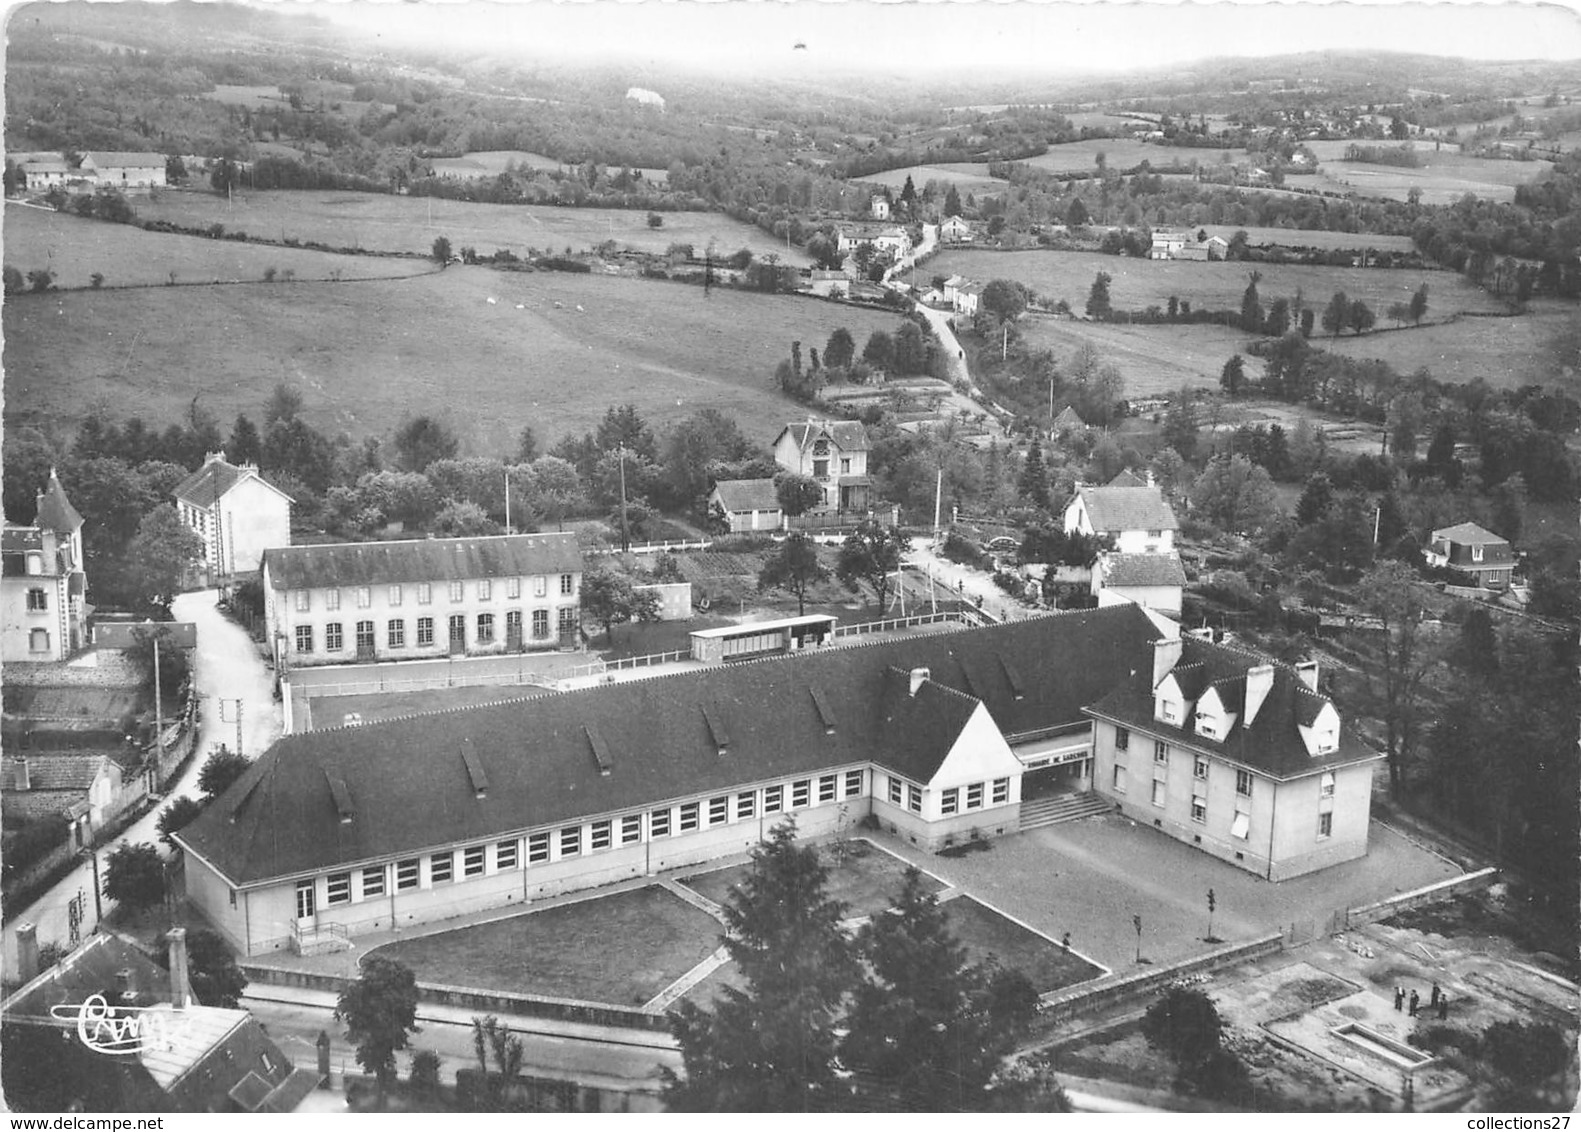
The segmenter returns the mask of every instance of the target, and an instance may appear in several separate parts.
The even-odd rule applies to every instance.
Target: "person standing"
[[[1410,994],[1409,1005],[1409,1015],[1413,1017],[1417,1016],[1419,1010],[1420,998],[1419,994],[1416,990],[1412,990]]]
[[[1432,985],[1430,996],[1430,1008],[1436,1009],[1438,1007],[1441,995],[1441,989],[1439,983],[1435,980]]]
[[[1398,1012],[1402,1011],[1405,997],[1405,992],[1402,986],[1397,985],[1394,989],[1394,1009]]]

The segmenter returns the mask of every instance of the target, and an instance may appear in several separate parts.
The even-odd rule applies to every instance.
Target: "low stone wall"
[[[1496,882],[1499,874],[1497,869],[1489,867],[1393,896],[1385,900],[1348,911],[1346,917],[1348,926],[1357,927],[1383,920],[1397,913],[1447,899],[1486,887]]]

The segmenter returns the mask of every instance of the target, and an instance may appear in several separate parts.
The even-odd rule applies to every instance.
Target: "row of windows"
[[[1237,770],[1237,798],[1231,829],[1232,836],[1243,840],[1249,838],[1250,819],[1249,802],[1239,799],[1250,798],[1251,773],[1243,770]],[[1208,800],[1206,794],[1206,760],[1199,757],[1196,761],[1196,769],[1201,772],[1194,774],[1192,787],[1191,816],[1193,823],[1206,824],[1208,815]],[[1168,798],[1168,783],[1166,778],[1154,777],[1151,788],[1151,802],[1154,807],[1165,808]],[[1128,769],[1124,764],[1116,763],[1113,768],[1112,788],[1117,795],[1127,793]],[[1320,791],[1320,805],[1331,807],[1334,794],[1334,775],[1326,772],[1322,777]],[[1327,807],[1319,814],[1318,839],[1326,839],[1331,835],[1332,809]]]
[[[374,586],[361,586],[350,589],[356,608],[372,608]],[[482,579],[473,583],[475,601],[494,600],[494,583],[492,579]],[[407,587],[400,584],[391,584],[385,590],[387,605],[397,608],[403,604]],[[504,597],[509,601],[522,597],[522,577],[503,578]],[[449,600],[455,604],[466,600],[466,581],[456,580],[446,583]],[[416,604],[430,604],[433,599],[433,583],[423,582],[414,584]],[[322,591],[325,610],[336,611],[341,607],[342,590],[335,588]],[[313,590],[296,590],[294,599],[296,612],[311,612]],[[574,574],[560,574],[559,579],[559,594],[569,596],[575,593]],[[537,575],[533,580],[533,597],[547,597],[549,581],[547,577]]]
[[[370,619],[354,623],[355,645],[360,653],[376,648],[378,633],[376,623]],[[495,613],[476,614],[475,641],[479,645],[495,643],[497,636],[497,621]],[[406,647],[407,635],[406,622],[402,619],[389,619],[384,626],[386,648],[395,649]],[[346,649],[344,626],[338,621],[324,625],[324,644],[326,652],[337,652]],[[418,617],[416,621],[415,647],[427,647],[435,644],[435,617]],[[531,635],[534,640],[547,640],[550,635],[549,610],[532,610]],[[295,650],[300,653],[313,653],[315,642],[315,626],[300,625],[295,628]],[[505,613],[505,635],[507,640],[520,641],[522,637],[524,613],[518,609]],[[466,615],[457,614],[450,617],[447,625],[450,641],[464,643],[466,635]],[[568,606],[559,611],[558,626],[562,632],[575,624],[576,611]]]
[[[1236,768],[1236,794],[1251,797],[1254,774],[1248,770]],[[1197,780],[1206,781],[1209,773],[1209,759],[1201,755],[1193,755],[1193,777]],[[1168,764],[1171,747],[1163,740],[1154,740],[1153,755],[1154,762],[1158,764]],[[1128,751],[1130,734],[1127,728],[1117,728],[1115,735],[1115,751]],[[1331,788],[1332,775],[1325,776]],[[1115,770],[1119,772],[1122,768],[1117,765]]]
[[[784,784],[726,794],[656,810],[528,834],[525,839],[525,860],[528,865],[550,862],[551,858],[560,860],[642,841],[645,816],[650,840],[758,817],[787,811],[809,806],[815,794],[819,804],[859,796],[865,792],[866,771],[859,769],[789,783],[789,806]],[[429,884],[435,886],[458,880],[456,865],[460,857],[460,880],[485,875],[489,844],[480,844],[395,862],[394,890],[399,893],[420,888],[423,864],[427,860]],[[508,839],[492,844],[495,873],[514,870],[520,866],[522,839]],[[328,875],[325,902],[330,907],[353,902],[351,870]],[[385,895],[385,865],[360,870],[362,900]]]
[[[989,783],[975,783],[964,787],[964,799],[962,798],[963,788],[951,788],[941,792],[941,814],[950,815],[957,813],[959,808],[968,811],[983,808],[985,792],[989,787]],[[993,805],[1007,804],[1009,800],[1010,778],[993,779],[989,796]]]

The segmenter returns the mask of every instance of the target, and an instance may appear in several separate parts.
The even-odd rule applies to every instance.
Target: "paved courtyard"
[[[877,841],[981,899],[1057,939],[1069,931],[1073,949],[1119,972],[1135,968],[1137,941],[1132,916],[1142,916],[1142,957],[1156,964],[1174,961],[1207,949],[1207,890],[1216,892],[1213,936],[1226,941],[1246,940],[1298,924],[1304,936],[1333,913],[1462,874],[1460,868],[1374,821],[1367,857],[1275,885],[1113,813],[1052,826],[993,841],[990,850],[952,859],[924,853],[890,835],[873,835]]]

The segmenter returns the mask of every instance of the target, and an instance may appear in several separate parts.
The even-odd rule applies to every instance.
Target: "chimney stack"
[[[1180,660],[1183,650],[1183,640],[1177,637],[1169,639],[1162,639],[1155,642],[1155,648],[1152,679],[1150,687],[1156,689],[1163,680]]]
[[[931,670],[925,666],[911,669],[910,676],[909,696],[915,697],[922,684],[931,678]]]
[[[188,960],[186,944],[186,928],[174,928],[165,936],[169,944],[169,962],[170,996],[173,1007],[178,1010],[184,1009],[188,1004]]]
[[[40,974],[40,953],[37,938],[37,926],[31,922],[25,922],[17,926],[16,934],[18,951],[18,966],[17,975],[20,981],[25,984]]]
[[[1315,693],[1319,691],[1319,663],[1314,660],[1298,662],[1295,666],[1297,674],[1300,679],[1307,688]]]
[[[1274,678],[1274,666],[1270,664],[1261,664],[1248,669],[1246,675],[1245,706],[1243,726],[1249,726],[1254,722],[1261,707],[1272,689]]]

